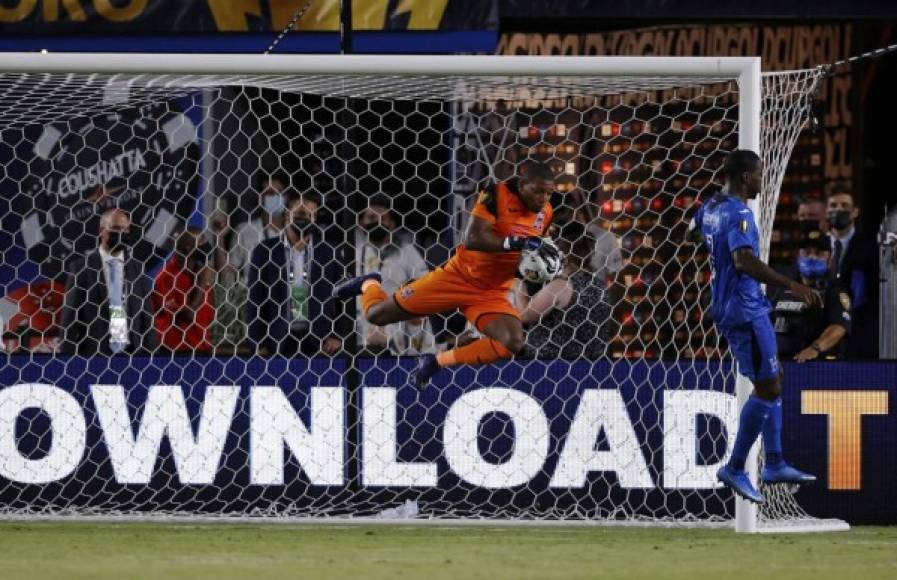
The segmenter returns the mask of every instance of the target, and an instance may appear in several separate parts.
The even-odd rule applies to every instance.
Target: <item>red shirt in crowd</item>
[[[155,313],[155,325],[160,337],[162,346],[173,351],[185,352],[208,351],[212,349],[209,330],[214,318],[214,303],[211,285],[204,287],[200,284],[199,275],[185,268],[179,256],[172,256],[155,278],[152,300]],[[194,290],[202,296],[196,309],[189,307],[195,294]]]

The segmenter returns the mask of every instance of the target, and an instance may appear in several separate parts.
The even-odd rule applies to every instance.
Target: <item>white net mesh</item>
[[[761,134],[761,150],[765,166],[763,181],[764,194],[758,198],[759,211],[756,219],[762,232],[761,243],[761,259],[768,260],[773,224],[778,203],[778,196],[792,151],[802,130],[815,130],[806,126],[811,117],[813,98],[823,80],[817,69],[791,72],[766,74],[763,78],[763,98]],[[758,527],[770,531],[820,527],[843,528],[844,523],[834,520],[818,520],[810,516],[796,501],[793,487],[778,485],[761,485],[761,491],[769,501],[758,511]]]
[[[737,417],[733,371],[703,310],[710,279],[705,251],[680,241],[695,205],[715,191],[714,172],[738,140],[738,88],[733,79],[676,77],[171,76],[0,74],[0,187],[5,195],[2,315],[6,356],[0,363],[0,508],[7,513],[124,513],[193,515],[348,516],[717,521],[732,519],[732,496],[715,484],[714,469],[725,456]],[[528,344],[536,359],[442,370],[422,394],[407,383],[413,355],[447,348],[465,338],[465,319],[451,312],[381,329],[364,322],[356,306],[329,301],[333,285],[347,276],[379,270],[389,293],[445,261],[457,245],[476,194],[493,180],[508,180],[528,158],[547,162],[558,176],[555,223],[579,222],[593,252],[571,280],[575,299],[528,327]],[[762,136],[766,178],[759,222],[767,248],[778,190],[791,150],[807,116],[818,73],[803,71],[765,77]],[[775,490],[763,517],[774,522],[806,517],[789,493]],[[125,259],[119,262],[97,248],[115,246],[116,232],[124,232]],[[300,233],[287,224],[310,222]],[[520,287],[516,300],[537,289]]]

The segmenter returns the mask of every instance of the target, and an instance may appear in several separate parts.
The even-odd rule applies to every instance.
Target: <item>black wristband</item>
[[[503,239],[502,244],[502,249],[505,251],[519,251],[523,250],[526,246],[526,242],[527,238],[523,237],[514,236],[510,236]]]

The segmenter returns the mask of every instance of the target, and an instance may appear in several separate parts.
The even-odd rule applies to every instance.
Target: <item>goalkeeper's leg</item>
[[[519,318],[505,314],[496,314],[489,317],[482,330],[486,336],[463,346],[442,352],[437,355],[437,360],[440,367],[453,366],[462,364],[475,365],[487,364],[500,360],[512,357],[523,349],[524,341],[524,333],[522,324]]]
[[[419,358],[412,378],[415,385],[419,390],[425,388],[434,374],[441,368],[459,365],[482,365],[510,358],[524,349],[525,339],[522,323],[511,305],[503,300],[504,304],[498,304],[500,312],[488,312],[472,317],[469,309],[464,313],[477,322],[477,326],[486,336],[465,345],[433,355],[424,355]],[[510,309],[511,313],[505,312]]]
[[[389,296],[382,287],[381,283],[382,277],[377,273],[372,273],[347,280],[334,289],[333,296],[338,299],[346,299],[361,295],[363,313],[368,322],[375,325],[382,326],[421,317],[411,313],[399,307],[394,298]]]
[[[346,299],[361,295],[362,309],[366,320],[373,325],[382,326],[455,309],[464,306],[478,296],[475,288],[473,291],[456,276],[438,267],[418,279],[407,283],[391,296],[381,287],[381,276],[377,273],[372,273],[350,279],[335,288],[334,297],[340,299]]]

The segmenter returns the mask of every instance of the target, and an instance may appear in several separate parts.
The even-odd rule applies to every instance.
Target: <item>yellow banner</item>
[[[339,30],[341,0],[203,0],[4,0],[0,5],[0,29],[25,34],[67,31],[165,33],[278,31],[283,29],[301,7],[309,6],[296,26],[296,30],[330,32]],[[479,2],[470,0],[399,0],[396,4],[386,0],[354,0],[352,14],[354,30],[391,30],[496,29],[497,23],[494,0]]]

